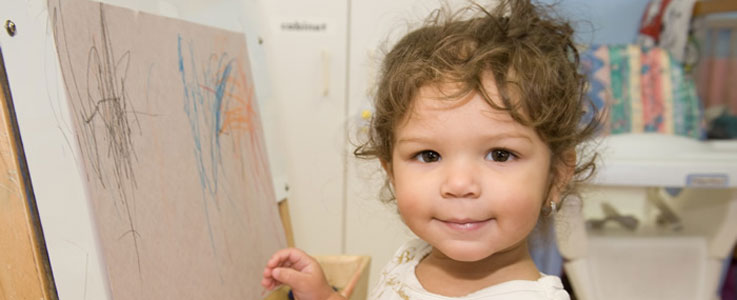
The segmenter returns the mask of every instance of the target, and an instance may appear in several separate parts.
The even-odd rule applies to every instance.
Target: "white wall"
[[[558,10],[562,15],[574,21],[575,29],[577,33],[577,41],[581,43],[606,44],[620,44],[631,43],[635,41],[636,35],[642,15],[649,0],[619,0],[615,1],[609,0],[539,0],[544,3],[559,3]]]

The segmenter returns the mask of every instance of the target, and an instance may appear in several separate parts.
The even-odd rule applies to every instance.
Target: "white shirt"
[[[419,282],[415,274],[415,268],[422,259],[431,252],[432,246],[421,240],[415,239],[409,241],[399,248],[392,259],[384,268],[378,283],[370,294],[369,299],[376,300],[442,300],[461,299],[465,300],[496,299],[535,300],[571,300],[568,294],[564,289],[559,277],[541,274],[542,276],[537,281],[523,280],[513,280],[485,288],[462,297],[448,297],[434,294],[425,290]]]

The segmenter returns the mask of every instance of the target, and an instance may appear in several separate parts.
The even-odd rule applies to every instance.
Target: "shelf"
[[[601,155],[596,175],[591,182],[596,185],[631,186],[697,187],[702,188],[737,188],[737,141],[700,141],[684,137],[652,133],[626,134],[609,136],[600,140],[596,149]]]

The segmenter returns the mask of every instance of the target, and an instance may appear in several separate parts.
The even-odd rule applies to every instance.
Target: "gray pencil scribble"
[[[126,50],[116,56],[103,9],[103,3],[99,7],[99,36],[94,36],[88,52],[84,77],[78,78],[75,72],[80,66],[74,66],[69,51],[68,38],[62,15],[62,1],[55,3],[48,3],[56,46],[65,49],[65,56],[60,56],[60,63],[67,66],[70,71],[63,76],[64,84],[68,92],[72,113],[76,128],[76,139],[83,159],[88,167],[86,174],[88,181],[96,181],[104,189],[113,192],[113,204],[120,217],[125,220],[128,228],[120,235],[119,240],[129,236],[135,249],[139,273],[141,268],[139,241],[141,237],[136,229],[134,217],[135,205],[134,192],[137,186],[133,164],[137,159],[132,137],[134,133],[141,133],[138,112],[133,108],[126,87],[128,71],[132,59],[130,52]]]

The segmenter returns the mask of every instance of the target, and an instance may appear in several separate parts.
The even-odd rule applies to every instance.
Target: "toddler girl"
[[[354,152],[360,158],[378,158],[387,174],[387,184],[403,221],[420,238],[404,244],[384,270],[369,299],[570,299],[558,278],[540,273],[530,257],[527,239],[537,224],[548,226],[544,221],[555,212],[580,176],[593,168],[593,160],[577,162],[576,146],[590,136],[597,126],[594,112],[584,113],[590,107],[584,97],[585,82],[578,69],[578,58],[570,25],[547,14],[544,9],[524,0],[501,1],[491,12],[477,5],[451,15],[442,10],[435,11],[422,27],[404,36],[385,57],[375,102],[375,109],[368,141]],[[314,259],[296,248],[278,251],[267,264],[262,283],[269,290],[281,283],[291,286],[296,299],[343,299],[326,282],[321,269]]]

